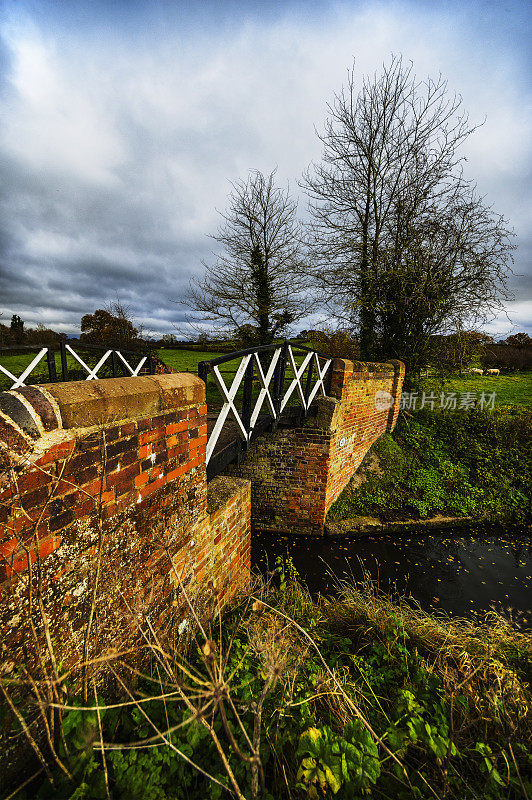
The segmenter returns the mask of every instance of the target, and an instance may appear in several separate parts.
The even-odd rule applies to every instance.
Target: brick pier
[[[73,664],[83,656],[84,635],[97,573],[96,609],[87,657],[109,646],[129,646],[145,618],[157,623],[162,635],[171,637],[188,612],[182,589],[186,586],[191,596],[206,586],[222,601],[248,583],[250,570],[250,485],[245,480],[218,478],[207,486],[205,465],[206,431],[205,385],[188,373],[111,379],[27,387],[0,394],[0,635],[3,646],[1,661],[16,665],[27,658],[33,647],[28,620],[22,620],[19,612],[31,590],[42,599],[60,660]]]

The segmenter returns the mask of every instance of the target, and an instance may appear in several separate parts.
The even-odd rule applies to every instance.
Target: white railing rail
[[[22,354],[36,350],[33,346],[13,346],[0,348],[0,375],[5,375],[13,382],[2,390],[11,390],[26,386],[26,381],[38,365],[46,358],[46,375],[43,382],[47,380],[52,383],[58,380],[58,372],[60,380],[67,381],[72,378],[67,359],[67,355],[80,365],[87,374],[84,380],[94,380],[102,377],[98,373],[110,358],[110,372],[114,378],[124,373],[124,369],[133,377],[138,376],[144,366],[151,375],[154,369],[152,356],[128,350],[102,347],[97,345],[80,344],[79,348],[83,353],[90,352],[104,351],[95,366],[90,366],[72,346],[65,342],[60,342],[57,346],[43,346],[39,352],[23,370],[18,376],[1,363],[3,356],[8,356],[10,364],[13,354]],[[124,354],[139,358],[138,363],[128,362]],[[55,358],[57,352],[60,357],[60,371],[57,370]]]

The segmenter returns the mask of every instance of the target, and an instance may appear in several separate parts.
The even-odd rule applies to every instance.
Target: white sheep
[[[483,370],[478,368],[472,368],[470,371],[471,374],[479,375],[483,375]]]
[[[495,369],[495,368],[493,369],[489,369],[486,371],[486,375],[500,375],[500,369]]]

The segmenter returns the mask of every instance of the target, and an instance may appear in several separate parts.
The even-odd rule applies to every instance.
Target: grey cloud
[[[332,15],[330,23],[315,27],[297,20],[281,25],[235,27],[230,37],[215,30],[185,41],[178,30],[168,30],[166,40],[114,51],[108,37],[101,46],[77,50],[57,19],[50,30],[18,24],[0,46],[0,102],[9,122],[0,140],[3,177],[0,192],[0,311],[76,332],[81,316],[120,296],[136,317],[162,334],[184,319],[184,308],[175,303],[216,244],[205,235],[214,233],[219,221],[215,209],[224,209],[231,180],[243,178],[251,167],[269,171],[278,164],[281,183],[288,179],[295,195],[300,172],[321,153],[313,126],[321,129],[332,92],[339,89],[353,55],[357,55],[360,71],[373,71],[392,50],[413,58],[418,75],[448,70],[449,83],[474,104],[478,87],[483,99],[470,112],[479,120],[489,111],[477,151],[471,139],[471,169],[479,171],[480,190],[518,227],[519,241],[515,267],[512,283],[518,300],[532,299],[530,209],[526,203],[531,155],[522,134],[523,122],[510,127],[516,170],[509,159],[501,159],[496,170],[489,168],[499,146],[499,94],[490,93],[490,76],[483,73],[496,59],[479,44],[470,65],[474,25],[450,32],[444,18],[435,17],[434,41],[419,36],[425,16],[411,12],[407,18],[376,3],[363,11]],[[517,78],[508,99],[512,121],[527,101],[518,66],[502,49],[499,55],[501,65]],[[380,27],[391,32],[382,38],[371,32]],[[447,60],[449,40],[453,42],[454,56]],[[439,44],[438,23],[447,36]],[[305,198],[300,198],[301,214],[305,216]]]

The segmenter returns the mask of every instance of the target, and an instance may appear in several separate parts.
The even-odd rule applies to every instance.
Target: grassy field
[[[459,398],[460,394],[468,392],[476,392],[478,400],[482,393],[489,394],[495,392],[495,408],[507,405],[520,405],[526,407],[532,407],[532,371],[495,376],[471,375],[455,376],[447,381],[443,386],[434,382],[430,377],[425,379],[422,386],[422,391],[428,392],[432,391],[439,396],[440,393],[456,392]]]
[[[487,395],[495,392],[495,408],[507,405],[519,405],[532,408],[532,371],[490,377],[473,375],[454,376],[442,385],[429,376],[424,381],[421,388],[426,394],[433,392],[439,398],[441,393],[455,392],[460,403],[460,395],[467,392],[476,393],[478,400],[483,392]],[[192,351],[160,348],[157,355],[169,366],[179,371],[197,374],[199,362],[212,359],[225,354],[209,351]],[[0,354],[0,364],[16,376],[20,375],[38,352],[37,347],[34,352],[11,355]],[[37,383],[48,383],[46,360],[43,359],[26,382]],[[231,382],[240,362],[240,358],[220,365],[220,369],[227,384]],[[217,404],[218,393],[212,378],[208,379],[208,405]],[[78,370],[77,378],[82,377],[80,365],[69,354],[68,365],[70,371]],[[13,382],[4,374],[0,372],[0,390],[8,390]],[[61,367],[58,353],[56,353],[56,368],[59,376]],[[290,381],[294,375],[287,368],[286,381]],[[296,356],[296,362],[300,364],[302,356]],[[255,396],[260,388],[256,384],[254,391]]]
[[[160,359],[170,367],[180,372],[187,372],[198,375],[198,363],[204,360],[210,360],[225,354],[209,351],[192,351],[160,348],[157,352]],[[35,351],[19,354],[0,354],[0,363],[15,376],[19,376],[30,363],[40,349],[36,347]],[[213,378],[209,376],[207,382],[207,402],[210,410],[221,407],[222,399]],[[44,358],[26,380],[26,384],[49,383],[46,359]],[[238,358],[220,365],[219,369],[227,385],[230,386],[240,362]],[[67,359],[68,368],[72,379],[83,379],[84,375],[82,368],[72,356],[68,354]],[[12,380],[0,371],[0,392],[11,388]],[[294,376],[292,370],[287,366],[285,378],[286,389]],[[60,380],[61,366],[59,352],[55,357],[57,374]],[[255,379],[253,389],[253,399],[256,399],[260,389],[259,383]],[[91,354],[90,364],[96,363],[103,353]],[[242,384],[236,398],[237,408],[242,401]],[[297,394],[290,399],[289,405],[297,404]],[[296,355],[295,359],[297,364],[301,363],[303,355]],[[81,357],[87,362],[86,353],[80,352]],[[267,412],[267,406],[263,405],[264,411]],[[130,356],[128,360],[132,363]]]
[[[212,359],[225,354],[220,352],[186,351],[188,350],[168,349],[162,348],[157,351],[159,357],[164,363],[178,371],[189,372],[196,374],[199,362]],[[230,369],[234,374],[239,360],[235,362],[230,362],[230,366],[223,365],[223,369]]]

